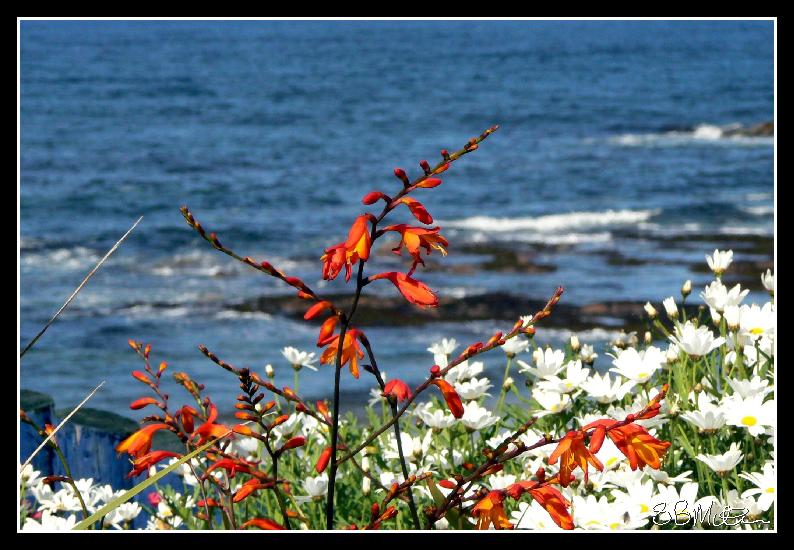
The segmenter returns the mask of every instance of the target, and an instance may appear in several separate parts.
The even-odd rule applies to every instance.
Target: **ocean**
[[[73,406],[101,380],[107,381],[90,405],[138,417],[126,404],[146,392],[128,373],[142,366],[126,342],[131,338],[153,344],[153,360],[197,378],[221,408],[230,411],[238,390],[234,379],[198,353],[202,343],[229,363],[261,371],[270,362],[279,385],[292,384],[292,370],[280,353],[284,345],[314,352],[318,325],[247,306],[260,297],[288,295],[290,289],[214,250],[186,225],[178,209],[184,204],[230,248],[274,265],[325,293],[345,292],[344,281],[322,282],[320,256],[324,248],[344,239],[367,191],[395,192],[401,184],[391,173],[397,165],[418,176],[418,160],[439,161],[442,147],[453,151],[494,123],[502,128],[444,174],[442,186],[418,194],[450,242],[449,257],[437,257],[416,275],[449,300],[504,293],[542,301],[560,284],[566,288],[562,303],[575,306],[676,297],[685,278],[694,281],[693,303],[709,279],[703,255],[717,247],[735,249],[736,279],[753,290],[747,300],[763,299],[759,268],[771,264],[774,223],[774,139],[769,136],[737,135],[735,131],[774,119],[773,22],[756,21],[594,21],[119,21],[22,21],[20,36],[20,346],[24,346],[65,300],[87,272],[141,214],[145,219],[21,362],[21,387],[53,394],[59,407]],[[482,319],[364,327],[388,376],[419,382],[433,361],[426,348],[441,337],[455,337],[462,348],[513,325],[491,310]],[[608,368],[607,344],[622,320],[605,318],[579,335],[597,347],[600,368]],[[301,370],[300,392],[311,399],[329,396],[333,369],[321,365],[318,371]],[[364,402],[375,381],[364,373],[359,381],[345,375],[342,392],[348,403]],[[371,272],[405,269],[407,262],[380,246]],[[538,326],[538,342],[561,344],[571,332],[554,325]],[[483,356],[488,373],[499,379],[505,356],[496,352]],[[372,284],[364,292],[394,297],[390,283]],[[182,402],[180,390],[170,383],[173,405]],[[396,211],[393,223],[411,221],[406,212]]]

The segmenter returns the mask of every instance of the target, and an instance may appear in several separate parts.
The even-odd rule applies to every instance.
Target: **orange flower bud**
[[[318,473],[322,473],[326,468],[330,460],[331,456],[332,448],[327,446],[321,453],[315,466],[315,469]]]
[[[143,397],[134,401],[130,405],[130,409],[134,410],[138,410],[143,408],[146,406],[153,404],[157,404],[158,402],[157,400],[151,397]]]
[[[455,418],[461,418],[464,412],[464,408],[461,400],[458,394],[452,385],[442,378],[435,378],[431,383],[436,385],[440,389],[450,411]]]

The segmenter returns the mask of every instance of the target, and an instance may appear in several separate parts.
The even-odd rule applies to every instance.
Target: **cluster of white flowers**
[[[34,470],[30,464],[20,469],[20,489],[29,511],[21,527],[22,531],[49,531],[68,530],[74,527],[82,517],[83,508],[80,499],[71,484],[56,481],[60,488],[54,491],[52,484],[46,483],[40,471]],[[113,499],[124,493],[124,491],[114,491],[110,485],[94,484],[94,479],[77,479],[74,483],[88,512],[92,514]],[[121,529],[128,528],[131,523],[142,511],[141,505],[134,502],[128,502],[114,509],[104,517],[103,528]]]

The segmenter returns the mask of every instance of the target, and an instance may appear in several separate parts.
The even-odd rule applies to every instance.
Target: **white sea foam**
[[[243,319],[266,320],[272,320],[272,315],[265,312],[257,311],[242,311],[227,309],[220,311],[213,316],[217,319]]]
[[[554,244],[576,244],[590,242],[606,242],[612,237],[608,231],[594,232],[588,230],[638,224],[646,222],[660,210],[608,210],[587,212],[583,211],[532,217],[502,218],[483,216],[475,216],[463,219],[438,222],[444,227],[460,229],[472,231],[471,240],[487,240],[494,237],[494,233],[508,236],[514,240],[533,242],[542,242]]]
[[[672,131],[660,133],[626,134],[611,137],[607,140],[612,144],[631,147],[646,146],[678,146],[690,143],[709,143],[729,145],[743,145],[747,146],[770,145],[774,144],[774,138],[767,136],[755,136],[731,135],[728,131],[738,129],[739,125],[730,125],[722,127],[711,124],[701,124],[689,131]]]
[[[741,209],[746,212],[750,214],[758,216],[763,216],[775,213],[774,212],[774,206],[770,205],[766,206],[756,206],[742,207]]]
[[[26,252],[23,247],[20,256],[20,266],[40,267],[44,267],[69,270],[79,270],[91,268],[101,258],[96,252],[88,248],[81,246],[77,246],[72,248],[61,248],[31,252]]]

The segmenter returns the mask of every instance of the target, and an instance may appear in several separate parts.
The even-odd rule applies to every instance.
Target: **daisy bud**
[[[504,381],[502,387],[504,391],[507,391],[514,386],[514,382],[513,378],[508,376]]]
[[[678,316],[678,310],[673,297],[672,296],[663,300],[663,306],[665,310],[667,316],[671,319],[676,319]]]
[[[702,384],[698,383],[694,386],[693,391],[697,394],[703,391],[703,387]]]
[[[681,293],[684,298],[686,298],[691,292],[692,288],[692,284],[691,280],[686,280],[683,284],[681,289]]]
[[[657,315],[657,311],[656,310],[650,302],[646,302],[645,306],[644,304],[644,309],[648,315],[651,319],[655,319]]]
[[[274,370],[271,364],[267,364],[265,368],[265,372],[268,377],[272,379],[274,378]]]
[[[363,471],[368,472],[370,467],[370,463],[369,459],[367,455],[364,455],[361,460],[361,467]]]
[[[369,495],[369,494],[371,490],[371,483],[370,478],[369,478],[365,476],[362,481],[362,493],[365,495]]]
[[[715,309],[713,308],[709,308],[711,317],[712,320],[715,325],[720,323],[722,317],[720,313]]]
[[[574,353],[578,353],[581,347],[580,343],[577,336],[573,334],[570,338],[570,345],[573,352]]]
[[[644,334],[644,341],[646,345],[650,345],[652,342],[652,336],[651,332],[647,331]]]

